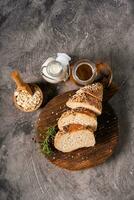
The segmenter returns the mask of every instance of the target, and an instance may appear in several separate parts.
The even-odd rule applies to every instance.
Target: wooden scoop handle
[[[19,72],[18,71],[15,71],[11,72],[11,77],[15,82],[17,86],[17,88],[20,88],[24,86],[24,83],[20,76]]]
[[[33,93],[29,85],[28,84],[23,82],[22,78],[21,78],[19,73],[16,69],[15,71],[11,72],[11,77],[15,82],[18,90],[23,90],[27,91],[31,96]]]

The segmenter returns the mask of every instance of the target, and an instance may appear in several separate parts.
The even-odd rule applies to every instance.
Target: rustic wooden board
[[[98,128],[96,132],[96,144],[94,147],[84,148],[68,153],[63,153],[59,151],[54,148],[53,144],[51,144],[51,146],[53,150],[53,154],[49,156],[46,156],[47,159],[57,166],[71,170],[79,170],[81,169],[93,167],[104,162],[105,160],[111,156],[117,144],[118,140],[118,123],[117,118],[111,106],[105,101],[103,106],[103,110],[102,115],[98,117]],[[50,127],[56,124],[58,119],[64,111],[68,109],[65,105],[66,101],[68,100],[69,96],[71,96],[76,92],[74,91],[70,91],[55,97],[48,103],[41,113],[38,120],[37,124],[38,140],[39,142],[43,141],[46,136],[43,133]],[[113,96],[107,93],[110,93],[108,92],[105,93],[105,99],[107,99],[106,97]]]

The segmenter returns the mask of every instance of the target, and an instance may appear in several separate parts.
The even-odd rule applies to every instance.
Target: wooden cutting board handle
[[[22,79],[20,75],[19,71],[15,70],[16,71],[11,72],[11,77],[14,81],[16,84],[18,90],[23,90],[27,91],[31,96],[33,93],[29,85],[30,84],[25,83]]]

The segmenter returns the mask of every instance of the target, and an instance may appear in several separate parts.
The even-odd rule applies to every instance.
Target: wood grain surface
[[[104,101],[103,104],[103,108],[102,115],[98,117],[98,128],[96,132],[95,131],[96,139],[96,144],[94,147],[84,148],[79,149],[68,153],[64,153],[59,151],[55,149],[53,143],[51,143],[51,147],[53,151],[54,152],[50,155],[46,156],[46,158],[54,164],[60,167],[65,168],[69,170],[79,170],[87,168],[93,167],[104,162],[105,160],[111,156],[117,144],[118,140],[118,123],[117,118],[112,108],[107,102],[108,101]],[[66,106],[66,102],[70,96],[71,96],[76,92],[74,91],[70,91],[63,94],[57,96],[52,99],[45,107],[39,116],[38,123],[37,121],[38,142],[41,142],[46,138],[47,134],[45,134],[48,128],[56,125],[59,118],[63,112],[64,112],[68,109]],[[105,99],[109,98],[110,89],[107,89],[107,92],[105,92]],[[112,94],[112,89],[111,92]]]

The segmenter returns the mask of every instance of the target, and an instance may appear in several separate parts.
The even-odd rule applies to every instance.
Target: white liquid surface
[[[55,61],[53,62],[52,62],[48,65],[47,70],[49,74],[55,75],[60,74],[61,70],[62,72],[62,68],[61,64]]]

